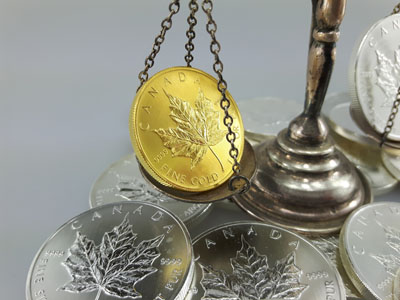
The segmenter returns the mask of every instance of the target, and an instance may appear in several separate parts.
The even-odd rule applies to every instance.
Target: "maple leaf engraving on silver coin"
[[[273,267],[269,267],[267,256],[259,254],[256,249],[249,244],[242,235],[241,239],[242,245],[235,258],[231,258],[232,274],[228,274],[224,271],[219,271],[215,270],[210,266],[200,265],[203,275],[200,282],[204,290],[204,295],[201,300],[256,300],[279,299],[295,300],[300,298],[302,294],[309,286],[299,282],[302,270],[296,266],[295,257],[295,252],[292,252],[285,257],[276,261]]]
[[[376,83],[381,89],[385,95],[384,105],[388,105],[392,104],[396,97],[397,91],[400,85],[400,48],[394,52],[394,63],[380,51],[376,50],[377,61],[377,65],[375,68],[377,79]]]
[[[400,268],[400,230],[394,227],[390,226],[385,226],[377,222],[383,229],[385,233],[386,239],[387,239],[386,244],[388,246],[396,252],[395,254],[371,254],[371,257],[380,263],[385,269],[388,274],[395,277],[396,273]]]
[[[312,244],[318,248],[336,267],[337,264],[337,257],[339,249],[339,244],[338,237],[334,236],[329,236],[331,237],[322,237],[314,239],[311,239]]]
[[[73,293],[92,292],[97,290],[96,300],[98,300],[102,292],[106,294],[120,298],[141,299],[142,295],[135,289],[135,285],[148,276],[158,271],[158,269],[152,266],[154,262],[160,255],[158,248],[164,239],[164,234],[158,236],[153,239],[141,241],[137,246],[133,246],[137,236],[132,230],[132,224],[130,226],[127,214],[121,224],[113,228],[113,230],[104,234],[100,245],[96,246],[95,243],[79,232],[73,244],[69,249],[69,255],[63,264],[73,279],[58,289],[60,290]]]
[[[170,202],[170,198],[167,197],[161,193],[154,190],[149,189],[147,184],[140,180],[136,178],[128,178],[130,179],[124,178],[123,180],[121,177],[116,187],[118,191],[115,195],[126,200],[144,201],[156,204]]]

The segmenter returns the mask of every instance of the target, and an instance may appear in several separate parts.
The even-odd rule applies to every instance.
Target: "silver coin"
[[[298,115],[299,115],[302,110],[302,104],[293,101],[270,97],[258,97],[260,98],[255,98],[238,101],[237,103],[240,110],[246,133],[254,134],[275,135],[288,126],[291,120]]]
[[[355,286],[364,297],[370,299],[391,300],[393,296],[392,291],[393,279],[397,270],[400,266],[400,204],[393,202],[381,202],[372,204],[366,205],[353,212],[346,221],[340,235],[340,242],[339,249],[344,268]]]
[[[337,146],[342,152],[365,176],[368,180],[375,196],[390,192],[396,187],[398,180],[387,171],[381,157],[381,149],[378,143],[360,130],[351,118],[350,113],[350,95],[347,93],[336,93],[327,96],[326,102],[323,111],[326,121],[330,128],[331,135]]]
[[[351,117],[350,112],[350,105],[352,100],[352,96],[346,92],[341,92],[337,93],[328,94],[326,97],[325,103],[322,110],[324,116],[329,126],[334,132],[343,137],[354,142],[356,142],[366,146],[370,146],[371,145],[376,146],[377,142],[360,129]]]
[[[394,14],[383,19],[374,24],[365,35],[354,53],[350,70],[350,81],[351,91],[354,98],[352,105],[352,114],[361,129],[372,135],[379,137],[383,132],[387,121],[400,84],[400,14]],[[396,122],[390,134],[387,139],[400,142],[400,122]]]
[[[196,269],[195,274],[195,282],[186,299],[194,300],[198,299],[207,300],[221,299],[240,300],[289,299],[295,300],[302,299],[312,300],[329,299],[345,299],[345,291],[339,274],[329,261],[308,241],[296,234],[272,225],[253,222],[237,222],[220,226],[205,232],[195,239],[193,243]]]
[[[394,279],[393,284],[393,300],[400,300],[400,268],[399,268]]]
[[[180,220],[163,208],[150,203],[134,201],[101,206],[88,211],[72,219],[60,228],[42,245],[31,266],[27,281],[26,296],[28,300],[55,300],[88,299],[92,300],[121,299],[182,299],[187,293],[193,278],[193,254],[190,238],[186,228]]]
[[[321,251],[331,262],[335,266],[339,272],[343,281],[345,287],[347,299],[350,299],[347,297],[352,297],[357,299],[361,296],[358,292],[345,272],[341,263],[339,253],[339,238],[336,234],[335,236],[321,237],[310,238],[311,243]]]
[[[398,180],[400,180],[400,154],[398,150],[396,151],[393,149],[390,150],[383,147],[381,153],[381,158],[383,162],[384,165],[391,174]]]
[[[157,191],[142,179],[136,158],[134,154],[130,154],[109,166],[107,170],[103,172],[95,182],[91,188],[89,202],[91,208],[106,204],[124,201],[136,200],[140,201],[144,201],[157,204],[169,210],[179,217],[187,225],[192,225],[192,223],[199,221],[210,211],[211,204],[188,203],[175,200]]]

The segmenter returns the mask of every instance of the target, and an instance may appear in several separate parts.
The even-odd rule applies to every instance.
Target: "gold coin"
[[[181,190],[196,192],[200,192],[212,189],[220,185],[230,178],[233,173],[232,167],[233,161],[229,156],[230,144],[226,139],[227,129],[223,122],[224,112],[220,106],[221,94],[217,88],[217,80],[205,72],[189,67],[172,67],[153,75],[141,88],[134,99],[130,115],[130,132],[132,144],[136,154],[141,164],[149,174],[162,184]],[[240,160],[244,146],[244,130],[239,111],[231,95],[227,92],[227,97],[231,103],[229,112],[233,119],[232,128],[236,135],[235,145],[239,150],[238,160]]]

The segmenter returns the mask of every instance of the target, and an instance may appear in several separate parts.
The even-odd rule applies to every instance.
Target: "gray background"
[[[167,1],[153,0],[139,1],[129,0],[0,0],[0,186],[2,207],[0,211],[0,283],[2,299],[23,299],[26,275],[33,257],[45,239],[67,220],[88,208],[88,195],[91,184],[108,165],[131,151],[128,127],[128,112],[138,84],[137,75],[142,68],[145,57],[149,54],[154,37],[160,31],[160,23],[167,13]],[[224,64],[224,74],[231,92],[237,101],[260,96],[274,96],[302,102],[304,98],[306,63],[310,21],[311,1],[301,0],[249,1],[215,0],[214,15],[219,26],[216,34],[222,45],[221,58]],[[347,14],[342,24],[336,64],[329,92],[346,91],[348,62],[356,40],[374,22],[390,13],[397,1],[377,0],[349,0]],[[167,67],[183,64],[187,9],[187,1],[183,1],[181,12],[174,18],[174,24],[150,74]],[[205,19],[202,14],[198,23],[194,66],[211,73],[212,57],[208,50],[209,38],[205,33]],[[212,220],[195,232],[217,223],[215,216],[222,212],[224,204],[218,204],[208,219]],[[247,218],[232,206],[224,219]],[[385,198],[394,199],[400,194],[398,190]]]

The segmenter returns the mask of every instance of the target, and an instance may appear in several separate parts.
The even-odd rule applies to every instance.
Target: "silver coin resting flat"
[[[110,165],[97,179],[91,188],[89,202],[91,208],[106,204],[124,201],[129,201],[133,200],[144,201],[157,204],[169,210],[180,218],[187,225],[192,225],[203,218],[210,210],[212,204],[189,203],[178,201],[167,196],[156,190],[143,180],[139,168],[137,161],[134,154],[129,154],[118,161]]]
[[[246,137],[252,144],[264,140],[264,135],[277,135],[280,131],[288,126],[291,120],[298,115],[302,108],[302,104],[293,101],[271,97],[256,97],[258,98],[247,99],[238,101],[237,103],[241,113],[245,130]]]
[[[400,268],[399,268],[394,279],[393,284],[393,300],[400,300]]]
[[[392,149],[385,147],[382,148],[381,157],[382,161],[384,165],[391,174],[398,180],[400,180],[400,151],[397,149]]]
[[[381,202],[363,206],[354,212],[346,221],[340,235],[340,254],[343,265],[346,271],[353,283],[361,294],[368,299],[391,300],[393,296],[392,293],[393,280],[400,265],[400,204],[393,202]]]
[[[332,299],[345,299],[345,291],[339,274],[330,262],[309,242],[300,236],[275,226],[254,222],[235,222],[211,229],[203,233],[195,239],[193,244],[195,257],[195,279],[186,300],[211,300],[224,299],[237,300],[250,299],[254,300],[275,299],[290,299],[294,300],[305,299],[309,300]]]
[[[350,116],[350,106],[351,98],[348,93],[343,92],[328,95],[323,109],[323,113],[329,126],[331,135],[334,140],[336,145],[342,152],[365,176],[369,182],[374,195],[380,195],[392,191],[396,186],[399,181],[388,172],[381,157],[381,149],[376,141],[360,130]]]
[[[362,130],[379,140],[387,121],[400,84],[400,14],[394,14],[383,19],[374,24],[365,35],[355,50],[352,60],[350,71],[350,83],[353,100],[351,108],[352,116]],[[388,136],[388,140],[396,143],[400,142],[400,123],[396,121],[392,131]]]
[[[180,220],[161,207],[145,202],[133,201],[102,206],[88,211],[72,219],[60,228],[43,244],[32,263],[27,280],[26,293],[27,300],[35,300],[39,299],[56,300],[138,299],[176,300],[181,299],[186,295],[193,277],[193,255],[191,241],[186,228]]]
[[[333,236],[311,238],[310,240],[312,244],[320,250],[331,262],[337,269],[343,281],[345,287],[347,299],[350,299],[347,297],[352,297],[355,299],[359,299],[360,295],[348,277],[344,270],[340,259],[339,250],[339,239],[338,235],[331,235]]]

